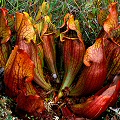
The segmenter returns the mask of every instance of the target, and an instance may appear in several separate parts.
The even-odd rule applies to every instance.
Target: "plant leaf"
[[[29,13],[24,12],[22,13],[16,12],[16,17],[15,26],[17,33],[17,38],[18,36],[17,41],[23,40],[27,40],[25,41],[29,43],[31,41],[33,41],[35,44],[36,40],[36,36],[33,25],[32,24],[31,19],[28,14]]]
[[[105,46],[105,53],[107,61],[107,68],[108,66],[107,71],[107,75],[106,79],[108,80],[112,80],[117,73],[120,69],[120,61],[119,63],[120,59],[120,47],[119,46],[108,39],[106,39],[104,40]],[[119,37],[118,39],[115,40],[118,41],[119,41]]]
[[[38,49],[38,46],[33,43],[31,47],[32,47],[32,53],[31,58],[33,61],[35,65],[35,74],[34,79],[36,83],[46,90],[50,90],[51,88],[51,87],[50,83],[46,82],[46,81],[43,74],[43,57],[41,52],[41,56],[37,55],[40,54],[40,51],[37,50],[41,50],[39,49],[40,47],[40,44]]]
[[[18,12],[16,12],[16,17],[15,26],[15,30],[18,31],[20,27],[23,17],[23,14]]]
[[[44,103],[44,102],[37,93],[37,92],[33,86],[32,83],[33,78],[34,80],[34,64],[31,60],[28,54],[23,50],[18,48],[16,45],[10,56],[6,65],[5,72],[5,76],[4,80],[6,87],[6,94],[10,97],[16,100],[18,108],[31,113],[33,114],[37,111],[39,113],[45,110]]]
[[[64,19],[64,22],[66,22],[66,25],[65,23],[63,24],[61,30],[63,27],[63,30],[65,26],[67,26],[67,30],[60,33],[61,37],[61,41],[63,41],[63,50],[64,60],[64,64],[65,72],[63,81],[58,95],[58,99],[63,96],[62,91],[66,87],[70,87],[70,86],[75,78],[75,77],[79,70],[82,64],[83,57],[85,52],[85,47],[83,42],[82,35],[80,31],[80,28],[78,20],[74,20],[74,16],[69,14],[67,14]],[[67,20],[66,21],[66,16],[69,19]]]
[[[8,23],[6,22],[8,22],[6,18],[6,16],[8,12],[5,8],[0,8],[0,67],[5,67],[5,65],[9,56],[10,52],[10,46],[8,42],[7,42],[10,38],[11,32],[9,26],[8,28]]]
[[[37,115],[44,111],[45,110],[44,103],[44,102],[37,93],[32,84],[27,82],[28,83],[25,83],[27,90],[25,91],[22,90],[18,96],[17,99],[17,108],[27,112],[30,113],[35,116],[37,112]]]
[[[35,69],[34,70],[35,74],[34,78],[37,83],[38,84],[42,87],[46,89],[47,90],[49,90],[51,87],[51,85],[45,81],[43,74],[43,67],[42,69],[43,61],[42,63],[43,59],[44,58],[40,58],[38,55],[38,50],[37,45],[34,44],[35,41],[36,43],[36,39],[33,38],[36,37],[34,29],[29,16],[27,13],[16,13],[16,28],[18,37],[17,41],[17,45],[18,45],[20,49],[25,50],[30,57],[32,61],[33,61],[35,65]]]
[[[44,61],[43,60],[44,56],[42,44],[40,43],[38,44],[37,45],[38,51],[38,55],[40,58],[42,62],[42,66],[44,66]]]
[[[78,104],[71,106],[71,109],[76,115],[91,119],[95,119],[99,117],[108,107],[114,104],[115,104],[115,103],[117,100],[119,96],[120,88],[120,79],[114,79],[112,84],[108,87],[107,85],[105,88],[103,88],[93,96],[87,99],[87,101],[81,104]]]
[[[6,22],[8,22],[6,18],[7,11],[5,10],[7,9],[1,8],[0,9],[0,43],[2,44],[7,42],[10,38],[11,32],[9,26],[8,28],[8,23]]]
[[[8,26],[12,29],[10,30],[14,31],[14,25],[15,27],[14,22],[14,15],[8,14],[7,14]]]
[[[109,34],[112,30],[118,26],[118,14],[117,7],[116,6],[117,2],[114,2],[110,4],[109,7],[109,11],[110,13],[107,18],[106,21],[105,21],[103,26],[105,31]]]
[[[37,45],[32,42],[28,43],[25,42],[25,40],[21,40],[23,41],[19,41],[18,44],[19,48],[23,50],[29,55],[31,59],[34,63],[35,66],[34,73],[35,74],[34,79],[36,83],[46,90],[50,90],[51,89],[51,85],[45,81],[45,79],[43,73],[43,58],[42,54],[41,57],[38,55],[40,51],[38,51],[39,49]]]
[[[20,49],[18,49],[18,45],[17,47],[16,45],[10,56],[7,62],[5,69],[4,80],[6,87],[6,94],[11,97],[13,97],[11,98],[17,97],[17,96],[22,89],[24,89],[25,83],[27,82],[31,82],[34,78],[34,64],[31,60],[27,53],[24,51]]]
[[[83,61],[86,66],[84,68],[75,87],[71,90],[70,95],[75,96],[84,95],[89,94],[98,90],[101,88],[106,78],[107,70],[106,60],[104,48],[103,44],[103,40],[102,38],[98,38],[94,44],[87,49],[85,54],[84,57]]]
[[[0,44],[0,67],[5,67],[6,64],[9,56],[10,54],[11,49],[9,43],[4,43],[6,44]]]
[[[107,79],[110,80],[113,78],[120,69],[120,61],[119,63],[120,59],[120,47],[116,47],[118,48],[114,49],[108,62],[108,68]]]
[[[67,30],[67,23],[69,19],[70,15],[68,12],[64,17],[64,21],[60,28],[60,33],[61,33]],[[62,40],[62,39],[61,38],[61,40]]]
[[[76,117],[68,108],[67,106],[62,106],[61,109],[63,117],[63,119],[69,119],[67,120],[72,119],[74,120]]]
[[[57,81],[59,81],[58,78],[57,74],[58,76],[56,65],[56,55],[55,44],[55,40],[54,40],[56,36],[56,32],[57,33],[55,25],[53,24],[52,23],[49,16],[45,16],[43,27],[42,32],[40,37],[42,41],[42,43],[44,54],[45,59],[49,68],[52,73],[54,79],[54,75],[56,80],[57,78]]]

